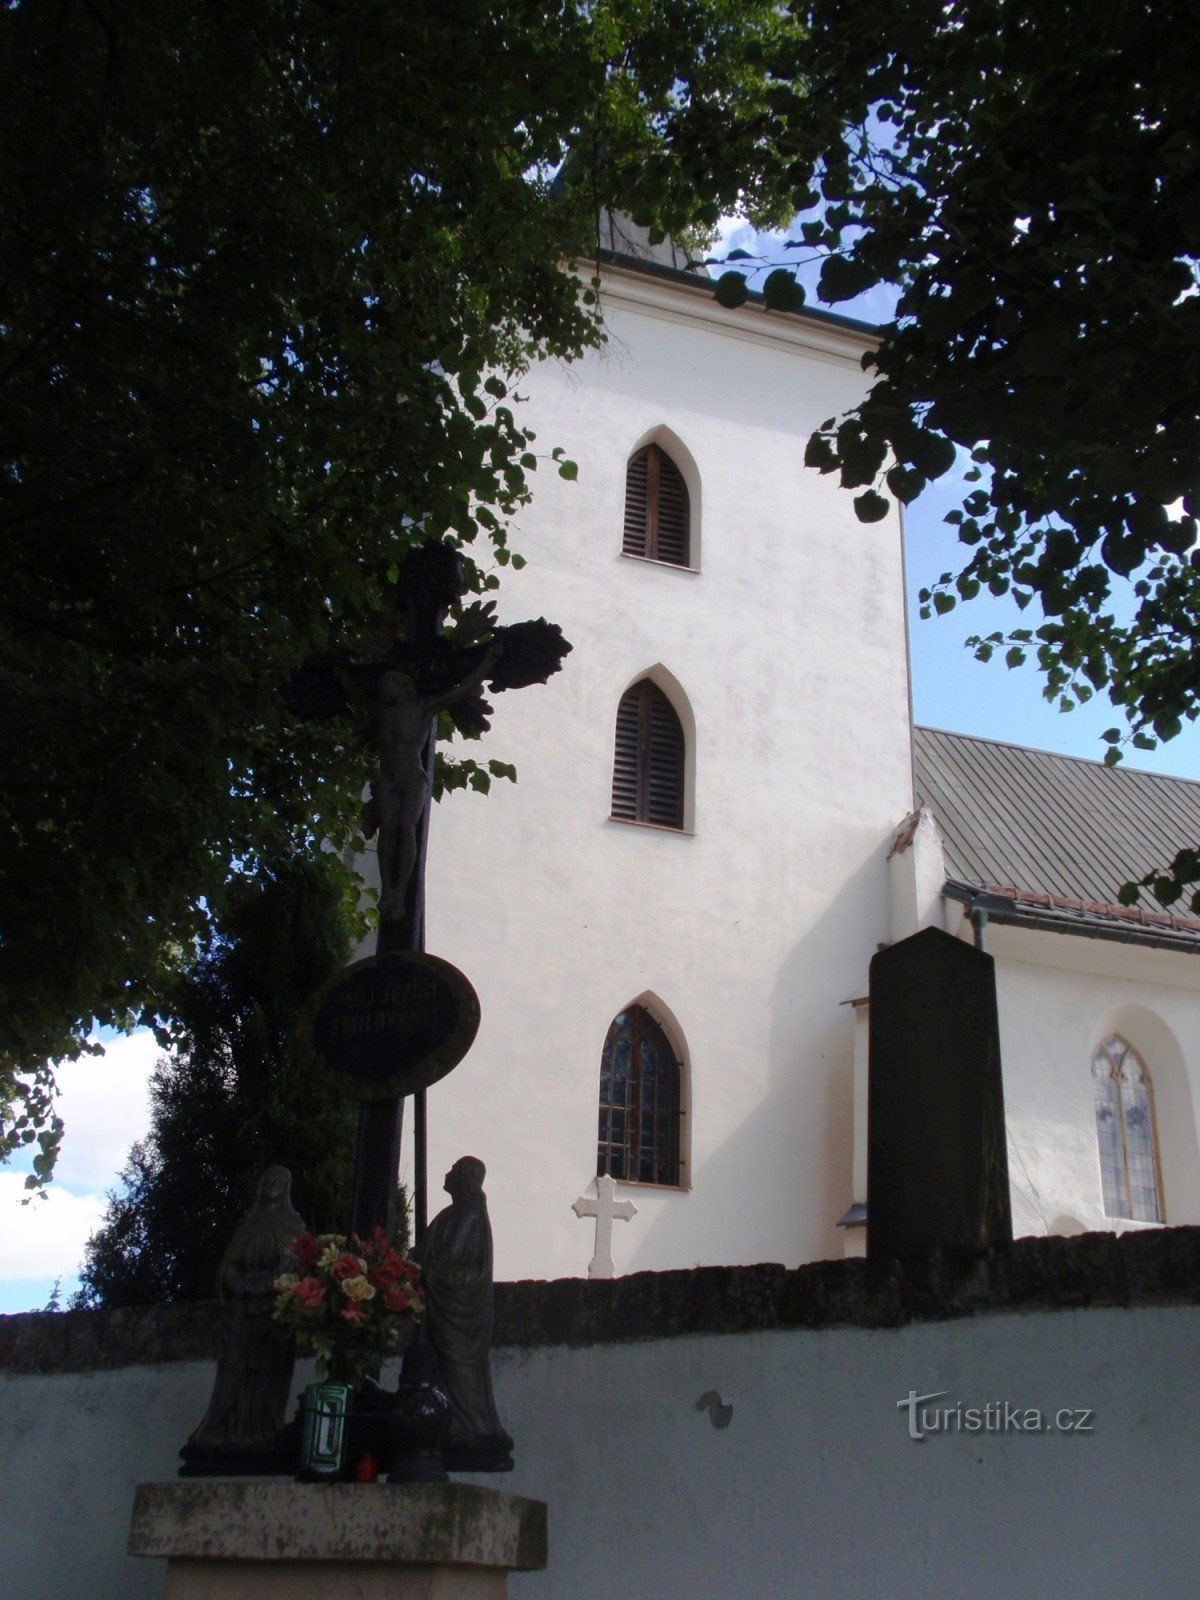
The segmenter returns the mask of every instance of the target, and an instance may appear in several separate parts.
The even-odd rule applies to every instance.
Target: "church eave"
[[[970,884],[950,879],[944,884],[943,895],[948,899],[986,912],[989,921],[1016,927],[1200,954],[1200,920],[1182,917],[1174,913],[1088,901],[1032,890],[1021,890],[1008,886]]]
[[[708,299],[713,299],[715,280],[697,273],[600,247],[593,258],[601,266],[615,267],[679,286],[694,294],[698,293]],[[838,313],[807,305],[795,311],[772,311],[769,315],[788,321],[805,321],[856,334],[865,339],[878,339],[880,326]],[[766,304],[763,293],[750,289],[744,306],[752,309],[764,311]]]

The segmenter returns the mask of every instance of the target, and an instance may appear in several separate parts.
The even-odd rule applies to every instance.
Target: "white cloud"
[[[0,1170],[0,1281],[73,1279],[82,1260],[87,1239],[100,1223],[104,1208],[104,1194],[100,1192],[77,1194],[53,1185],[45,1197],[21,1204],[28,1196],[22,1173]]]
[[[58,1093],[56,1107],[66,1126],[54,1179],[42,1198],[32,1197],[24,1183],[30,1162],[17,1156],[10,1168],[0,1169],[0,1285],[34,1284],[38,1292],[29,1294],[30,1302],[43,1303],[55,1278],[62,1278],[65,1294],[74,1284],[88,1238],[102,1221],[107,1191],[115,1187],[132,1143],[146,1134],[149,1126],[148,1078],[159,1051],[151,1032],[145,1030],[106,1042],[103,1057],[86,1057],[57,1069]],[[4,1310],[25,1309],[19,1294],[0,1295]]]
[[[57,1109],[66,1124],[53,1187],[81,1191],[100,1191],[112,1187],[133,1142],[146,1134],[149,1124],[148,1077],[160,1051],[148,1029],[106,1043],[104,1057],[83,1057],[56,1070],[59,1089]]]
[[[714,242],[712,253],[719,256],[728,254],[730,250],[737,248],[746,249],[756,252],[760,247],[760,241],[779,242],[770,235],[759,235],[751,224],[741,218],[725,215],[719,219],[717,227],[717,238]]]

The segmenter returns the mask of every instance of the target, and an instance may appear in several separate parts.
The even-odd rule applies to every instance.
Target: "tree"
[[[151,1131],[132,1148],[117,1191],[110,1194],[103,1224],[89,1241],[75,1306],[122,1306],[211,1297],[221,1254],[250,1203],[261,1171],[276,1162],[292,1169],[294,1202],[308,1224],[323,1232],[345,1225],[356,1123],[355,1108],[306,1067],[293,1048],[297,1017],[311,993],[349,957],[355,920],[328,857],[319,853],[274,864],[236,882],[221,923],[209,920],[203,944],[163,998],[173,1018],[162,1036],[172,1047],[151,1075]]]
[[[571,265],[593,242],[598,207],[638,204],[669,227],[713,221],[721,205],[768,194],[772,161],[760,170],[761,47],[792,27],[765,0],[509,0],[402,4],[392,0],[53,0],[0,14],[0,347],[0,687],[7,719],[0,776],[0,1060],[1,1154],[39,1138],[34,1181],[50,1169],[60,1128],[51,1113],[52,1060],[84,1050],[89,1026],[156,1014],[170,980],[244,868],[304,841],[354,835],[364,771],[346,730],[298,730],[279,691],[307,655],[351,643],[389,610],[389,588],[403,552],[428,535],[476,547],[473,589],[492,588],[508,556],[506,521],[526,499],[538,458],[514,408],[520,372],[534,358],[573,355],[601,337],[594,302]],[[575,153],[569,183],[550,184],[567,148]]]
[[[966,548],[963,565],[923,598],[941,612],[985,589],[1041,604],[1042,625],[972,642],[983,658],[1002,646],[1013,666],[1033,652],[1046,677],[1046,695],[1067,705],[1103,690],[1123,710],[1137,746],[1168,738],[1199,711],[1200,558],[1195,549],[1200,498],[1200,295],[1200,83],[1186,45],[1192,22],[1185,8],[1130,0],[1065,0],[1050,6],[1012,0],[919,0],[883,9],[860,0],[819,0],[803,7],[810,34],[771,57],[776,146],[790,151],[790,174],[806,218],[790,247],[821,252],[820,298],[838,304],[881,282],[897,286],[897,309],[865,363],[875,380],[864,403],[818,430],[806,458],[853,490],[862,520],[884,516],[889,495],[906,503],[968,453],[974,485],[952,519]],[[1165,904],[1200,874],[1200,855],[1188,850],[1153,885]],[[797,296],[788,274],[777,270],[763,287],[781,305]],[[1122,732],[1110,730],[1110,759],[1118,759]]]

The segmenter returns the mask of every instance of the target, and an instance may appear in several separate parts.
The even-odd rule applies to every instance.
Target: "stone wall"
[[[585,1345],[700,1335],[845,1327],[882,1328],[1001,1312],[1200,1303],[1200,1226],[1124,1234],[1095,1233],[1073,1238],[1025,1238],[963,1261],[946,1252],[872,1274],[863,1259],[815,1262],[790,1270],[776,1264],[641,1273],[610,1280],[567,1279],[496,1284],[495,1348]],[[0,1371],[10,1376],[91,1371],[168,1362],[215,1360],[219,1305],[209,1302],[128,1309],[0,1316]]]
[[[933,1259],[871,1284],[861,1261],[639,1275],[610,1282],[500,1285],[496,1385],[501,1411],[517,1442],[517,1470],[499,1485],[549,1501],[550,1568],[512,1580],[514,1600],[705,1597],[972,1594],[973,1600],[1053,1593],[1057,1599],[1152,1594],[1159,1600],[1194,1594],[1194,1448],[1200,1429],[1200,1229],[1021,1242],[968,1267]],[[134,1484],[172,1475],[178,1447],[203,1411],[211,1378],[212,1307],[0,1318],[0,1355],[7,1370],[0,1421],[0,1524],[11,1600],[160,1595],[162,1567],[123,1555]],[[904,1399],[937,1393],[951,1430],[912,1440]],[[1082,1429],[1001,1426],[1004,1407],[1090,1415]]]

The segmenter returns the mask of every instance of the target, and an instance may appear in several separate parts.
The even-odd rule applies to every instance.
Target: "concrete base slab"
[[[543,1569],[547,1559],[545,1503],[458,1483],[400,1485],[306,1484],[274,1480],[193,1480],[142,1485],[137,1488],[129,1542],[130,1555],[167,1558],[167,1600],[406,1600],[504,1600],[507,1571]]]

